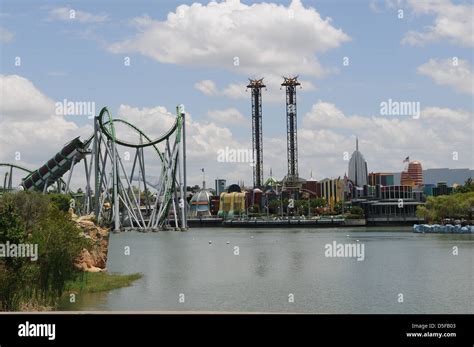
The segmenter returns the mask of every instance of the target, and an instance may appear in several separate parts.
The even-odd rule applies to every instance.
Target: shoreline
[[[251,229],[260,228],[315,228],[319,229],[334,228],[361,227],[382,227],[387,226],[413,227],[413,225],[423,222],[419,220],[377,220],[375,221],[363,219],[343,219],[339,218],[329,219],[297,219],[267,220],[263,219],[247,220],[225,220],[218,218],[207,218],[195,219],[188,219],[188,228],[214,228],[218,227],[227,228],[247,228]],[[174,227],[174,223],[171,223],[171,227]]]

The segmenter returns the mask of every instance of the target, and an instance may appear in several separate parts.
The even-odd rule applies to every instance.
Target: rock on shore
[[[89,272],[100,272],[106,270],[109,236],[109,230],[101,227],[94,223],[95,218],[93,214],[91,215],[82,216],[78,217],[72,214],[71,219],[76,223],[78,228],[82,230],[81,235],[93,241],[93,246],[91,250],[83,249],[76,260],[75,265],[76,268],[82,271]]]

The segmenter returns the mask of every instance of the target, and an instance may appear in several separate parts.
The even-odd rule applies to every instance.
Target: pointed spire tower
[[[364,158],[362,154],[359,150],[358,141],[358,137],[356,137],[356,148],[351,157],[349,162],[348,171],[348,176],[355,186],[362,187],[367,184],[368,180],[368,176],[367,163]]]

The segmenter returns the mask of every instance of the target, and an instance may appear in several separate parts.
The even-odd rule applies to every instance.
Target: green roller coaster
[[[114,232],[129,228],[146,231],[163,229],[173,227],[182,230],[187,228],[186,214],[187,204],[185,197],[186,172],[184,106],[179,104],[176,109],[176,117],[173,125],[165,132],[153,140],[136,126],[123,119],[114,119],[105,106],[94,119],[94,133],[83,142],[78,137],[69,142],[53,157],[37,170],[32,170],[16,164],[0,163],[0,167],[6,168],[2,191],[15,190],[36,190],[46,193],[50,187],[56,183],[58,192],[69,193],[71,180],[75,167],[82,161],[84,165],[85,186],[82,213],[87,214],[94,213],[99,223],[112,225]],[[153,148],[151,162],[158,162],[159,172],[158,183],[150,183],[146,175],[147,167],[143,150],[148,147]],[[117,137],[116,125],[124,126],[139,137],[137,143]],[[133,161],[125,165],[120,155],[119,147],[125,147],[135,151]],[[15,188],[13,182],[14,170],[28,173]],[[67,180],[62,179],[67,173]],[[138,182],[138,187],[132,183]],[[165,148],[160,150],[159,145]]]

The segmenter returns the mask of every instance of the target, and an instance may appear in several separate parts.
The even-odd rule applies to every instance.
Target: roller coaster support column
[[[70,183],[74,168],[77,160],[76,155],[75,155],[72,160],[72,163],[69,172],[66,188],[66,194],[69,193],[70,189]]]
[[[180,190],[180,196],[182,200],[182,204],[180,204],[181,209],[182,229],[187,230],[187,202],[186,195],[187,191],[186,180],[186,145],[185,118],[185,114],[184,105],[179,105],[178,108],[181,115],[182,123],[182,134],[181,132],[182,143],[179,147],[179,155],[178,159]],[[182,165],[182,170],[180,169]]]
[[[120,232],[120,213],[119,208],[120,204],[118,194],[118,167],[117,152],[116,145],[115,141],[111,141],[112,143],[112,152],[113,174],[113,209],[114,209],[113,213],[114,217],[114,232]]]
[[[13,171],[13,167],[10,167],[9,179],[8,188],[10,190],[12,190],[12,181]]]
[[[94,134],[92,154],[93,158],[91,158],[91,164],[94,160],[94,174],[95,178],[94,185],[95,183],[94,194],[94,214],[98,222],[99,219],[100,207],[100,193],[101,187],[99,173],[99,150],[98,145],[99,147],[98,131],[99,127],[98,122],[98,118],[97,115],[94,119]]]
[[[88,165],[87,159],[88,158],[84,157],[84,162],[86,178],[86,185],[85,204],[85,213],[88,214],[90,213],[91,190],[90,185],[90,171]]]
[[[6,171],[4,178],[4,183],[3,188],[4,190],[8,189],[7,181],[9,173],[7,172]]]

